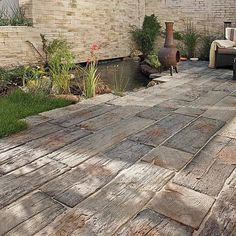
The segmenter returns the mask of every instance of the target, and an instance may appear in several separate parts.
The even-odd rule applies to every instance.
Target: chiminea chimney
[[[164,67],[171,70],[170,71],[171,77],[173,74],[173,70],[174,68],[177,74],[178,72],[177,64],[180,60],[180,54],[179,49],[178,51],[174,42],[173,25],[175,24],[172,22],[166,22],[166,37],[164,47],[161,49],[160,50],[158,56],[159,60],[163,67]]]

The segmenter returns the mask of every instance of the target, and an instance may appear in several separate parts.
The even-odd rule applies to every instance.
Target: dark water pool
[[[117,61],[100,62],[99,65],[98,69],[100,73],[101,80],[111,88],[112,88],[113,90],[114,86],[123,87],[124,92],[125,91],[130,91],[143,87],[147,85],[149,81],[147,77],[141,73],[140,69],[139,62],[138,62],[131,60],[123,61],[125,60],[115,60]]]

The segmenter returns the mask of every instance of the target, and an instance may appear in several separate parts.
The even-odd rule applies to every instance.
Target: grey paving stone
[[[175,133],[180,130],[194,119],[193,117],[181,115],[182,114],[173,114],[163,119],[152,126],[130,137],[130,139],[135,141],[149,145],[156,146],[160,145],[160,144],[168,138]]]
[[[234,139],[232,139],[218,154],[218,159],[219,157],[222,161],[223,160],[228,163],[234,165],[236,165],[236,140]]]
[[[150,209],[162,214],[172,219],[184,224],[192,227],[198,229],[203,220],[212,206],[214,202],[214,198],[208,196],[204,194],[199,193],[190,189],[171,183],[169,183],[161,191],[156,193],[155,197],[151,200],[147,207]]]
[[[168,108],[163,108],[158,106],[154,106],[154,107],[147,109],[137,114],[137,116],[149,119],[155,120],[157,121],[162,119],[169,115],[170,115],[173,110],[174,109]]]
[[[154,123],[154,121],[134,116],[130,118],[124,119],[112,125],[107,129],[100,130],[91,135],[80,140],[74,142],[59,150],[52,153],[47,156],[51,158],[66,164],[71,167],[74,167],[101,152],[104,152],[113,146],[116,145],[132,134],[144,129],[148,127]]]
[[[7,151],[3,153],[0,153],[0,173],[6,174],[14,170],[30,163],[44,156],[65,146],[71,143],[91,134],[89,131],[83,130],[77,127],[73,127],[72,129],[63,129],[59,131],[40,138],[23,145]]]
[[[110,181],[123,169],[128,168],[136,162],[143,156],[151,150],[150,147],[127,140],[118,145],[110,150],[104,154],[97,155],[86,161],[71,171],[66,173],[51,181],[39,189],[44,192],[58,201],[68,206],[73,207],[75,206],[99,189],[101,188]]]
[[[80,127],[83,128],[90,130],[95,131],[102,129],[123,119],[126,118],[133,116],[137,113],[146,109],[148,108],[141,106],[130,106],[126,105],[128,106],[119,107],[109,112],[93,118],[85,121],[79,124]]]
[[[176,109],[181,108],[187,106],[188,106],[189,102],[188,101],[184,101],[175,99],[171,99],[169,100],[168,100],[164,102],[159,104],[158,106],[161,107],[171,109]]]
[[[24,198],[8,206],[1,210],[0,219],[0,235],[6,235],[10,236],[15,235],[32,235],[36,233],[45,227],[49,224],[59,215],[63,213],[66,209],[65,207],[54,201],[45,194],[39,192],[35,192],[37,193],[30,194]]]
[[[60,175],[69,170],[69,168],[63,164],[46,158],[42,158],[17,170],[7,175],[0,176],[0,209],[12,203],[21,197],[29,193],[38,188],[45,183]]]
[[[191,106],[197,107],[201,109],[206,109],[215,104],[221,100],[229,94],[227,92],[217,91],[209,91],[209,92],[202,96],[201,96],[197,99],[191,103]]]
[[[40,125],[27,130],[28,131],[21,132],[10,137],[0,139],[0,153],[21,145],[22,145],[28,142],[35,140],[39,138],[55,132],[60,130],[61,129],[59,126],[47,123]]]
[[[54,232],[61,233],[68,235],[111,235],[113,234],[132,217],[138,213],[147,203],[152,197],[154,193],[162,188],[169,180],[173,176],[173,172],[162,168],[144,163],[138,163],[121,172],[116,178],[95,194],[92,195],[66,214],[59,220],[53,223],[50,227],[46,227],[39,235],[43,235],[45,232],[50,235]],[[77,225],[81,221],[80,227]]]
[[[193,116],[197,117],[204,113],[206,110],[198,108],[190,107],[182,107],[175,111],[175,113],[183,114],[186,115]]]
[[[186,236],[191,236],[193,232],[192,228],[188,226],[186,226],[175,221],[149,209],[145,209],[137,215],[134,219],[130,221],[123,227],[122,228],[121,232],[116,233],[119,236],[129,236],[136,235],[134,236],[153,235],[157,235]]]
[[[83,109],[84,110],[79,110],[79,111],[72,114],[66,115],[57,119],[50,121],[51,123],[58,124],[63,127],[69,127],[71,126],[80,124],[82,122],[98,116],[113,110],[118,107],[114,106],[105,104],[100,104],[102,105],[98,105]]]
[[[229,182],[224,187],[222,191],[216,201],[213,207],[207,220],[200,230],[199,231],[197,235],[202,236],[206,236],[213,235],[215,236],[230,235],[234,236],[236,232],[235,230],[236,228],[236,196],[235,185],[234,185]],[[234,173],[234,177],[235,179],[235,175]]]
[[[220,135],[235,139],[236,139],[236,117],[234,117],[231,121],[222,128],[220,132]]]
[[[183,170],[174,177],[173,182],[178,183],[176,184],[182,185],[200,192],[213,196],[217,196],[221,190],[225,182],[230,175],[234,169],[234,167],[228,160],[224,161],[224,159],[219,158],[219,154],[221,150],[223,150],[229,144],[230,140],[229,138],[225,137],[218,136],[207,145]],[[223,157],[224,152],[221,156]]]
[[[193,157],[191,154],[174,149],[163,146],[162,146],[155,148],[142,158],[142,160],[159,166],[165,168],[177,171],[183,168]]]
[[[217,103],[213,106],[209,108],[206,112],[204,112],[202,116],[209,118],[221,120],[226,122],[230,120],[235,117],[236,113],[236,97],[228,96]]]
[[[40,125],[51,120],[49,117],[41,116],[43,115],[36,115],[28,117],[22,120],[25,120],[27,123],[28,127],[33,127],[37,125]]]
[[[221,121],[201,117],[175,135],[165,143],[166,146],[181,150],[187,152],[194,154],[196,154],[206,143],[218,130],[220,130],[225,123]]]

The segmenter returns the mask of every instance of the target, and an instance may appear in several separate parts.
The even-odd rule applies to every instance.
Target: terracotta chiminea
[[[173,69],[175,69],[176,73],[178,73],[177,64],[180,60],[180,54],[179,50],[177,50],[176,46],[174,43],[173,27],[174,23],[172,22],[166,22],[166,37],[164,47],[161,49],[160,50],[158,56],[160,62],[164,68],[170,69],[171,77],[173,74]]]

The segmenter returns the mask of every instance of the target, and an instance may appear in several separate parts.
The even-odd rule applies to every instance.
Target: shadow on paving
[[[140,161],[143,157],[164,143],[172,151],[176,149],[181,153],[195,155],[224,124],[235,116],[235,98],[232,89],[235,84],[229,84],[219,87],[220,83],[227,83],[220,79],[215,84],[209,87],[210,91],[195,93],[189,97],[189,90],[194,92],[198,85],[190,82],[183,85],[182,90],[184,96],[174,99],[175,95],[158,100],[159,94],[170,94],[167,89],[156,87],[155,98],[152,102],[151,109],[148,99],[151,94],[135,97],[135,93],[126,98],[119,98],[97,106],[95,110],[91,108],[71,114],[72,120],[69,114],[59,119],[41,124],[25,132],[0,141],[0,235],[32,235],[42,230],[38,235],[51,235],[59,233],[63,235],[99,235],[111,235],[120,230],[123,224],[125,229],[120,235],[130,235],[130,227],[135,229],[137,233],[162,233],[172,232],[176,236],[181,232],[191,235],[192,227],[197,228],[208,212],[203,211],[199,206],[206,206],[194,196],[203,194],[183,187],[184,195],[174,194],[174,202],[168,202],[168,192],[161,202],[166,205],[154,204],[152,209],[146,210],[138,215],[151,199],[155,202],[155,196],[162,193],[163,186],[174,177],[175,172],[168,165],[163,168],[155,164]],[[212,206],[216,213],[211,213],[205,230],[201,234],[206,235],[214,224],[216,235],[222,231],[222,224],[219,208],[226,214],[230,214],[228,233],[235,223],[230,217],[235,213],[235,206],[230,203],[235,199],[227,197],[232,210],[228,211],[226,205],[222,206],[225,195]],[[187,64],[185,72],[202,74],[206,69],[199,64],[189,71]],[[180,216],[173,217],[166,212],[170,206],[179,206],[179,212]],[[201,217],[197,226],[191,223],[191,218]],[[138,106],[127,104],[131,96],[133,102],[138,101]],[[181,209],[195,209],[190,215]],[[213,71],[213,77],[221,73]],[[200,157],[194,157],[195,161],[201,161]],[[203,76],[209,75],[212,71],[207,71]],[[115,101],[122,101],[121,105],[117,105]],[[209,210],[212,204],[205,208]],[[190,136],[193,132],[197,135]]]

